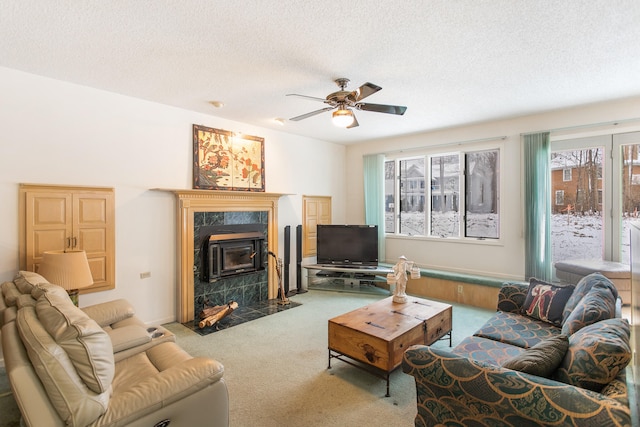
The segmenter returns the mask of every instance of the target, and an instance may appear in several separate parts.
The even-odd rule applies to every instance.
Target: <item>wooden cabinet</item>
[[[81,290],[82,293],[113,289],[115,285],[115,201],[113,188],[60,186],[20,184],[20,268],[24,270],[37,271],[43,252],[53,250],[77,249],[86,251],[94,281],[93,286]]]
[[[331,197],[323,196],[303,196],[303,224],[302,249],[303,257],[311,257],[315,256],[317,247],[316,243],[317,233],[317,224],[331,224],[332,219],[331,204]]]

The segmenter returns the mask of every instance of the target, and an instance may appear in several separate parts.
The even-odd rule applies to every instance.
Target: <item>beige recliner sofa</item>
[[[27,426],[216,426],[228,426],[228,392],[223,377],[223,365],[212,359],[191,357],[175,343],[175,336],[162,327],[149,328],[135,315],[132,306],[122,299],[80,309],[74,306],[63,288],[49,283],[37,273],[20,271],[13,282],[3,282],[0,301],[1,339],[6,370],[15,399],[21,411],[23,424]]]

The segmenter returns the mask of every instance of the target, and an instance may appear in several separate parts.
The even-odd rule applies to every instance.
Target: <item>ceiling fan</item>
[[[359,126],[358,122],[352,110],[360,110],[399,115],[403,115],[408,107],[402,106],[362,103],[363,99],[381,90],[382,88],[374,84],[367,82],[354,91],[349,91],[345,90],[350,80],[346,78],[339,78],[334,81],[340,88],[340,90],[329,94],[325,99],[316,97],[296,94],[288,94],[285,96],[296,96],[318,101],[328,104],[330,106],[315,111],[291,118],[290,121],[299,121],[314,116],[323,112],[337,109],[333,113],[333,122],[336,126],[348,128],[353,128]]]

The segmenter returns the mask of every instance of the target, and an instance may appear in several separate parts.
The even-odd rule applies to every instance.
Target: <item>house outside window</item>
[[[385,174],[385,231],[392,234],[441,238],[462,238],[499,239],[499,149],[477,151],[440,153],[410,158],[401,158],[385,161],[385,171],[398,171]],[[430,185],[425,185],[428,178]]]

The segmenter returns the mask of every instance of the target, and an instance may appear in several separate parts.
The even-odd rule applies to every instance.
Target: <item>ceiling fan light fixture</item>
[[[354,120],[354,116],[351,110],[347,109],[342,109],[342,108],[333,112],[332,117],[332,121],[335,126],[345,128],[353,124]]]

